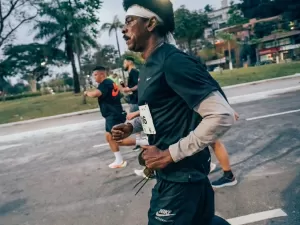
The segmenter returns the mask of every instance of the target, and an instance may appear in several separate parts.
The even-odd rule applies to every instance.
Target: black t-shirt
[[[205,69],[202,63],[195,58],[184,53],[173,46],[168,44],[164,44],[153,52],[140,72],[140,79],[138,89],[138,105],[143,105],[148,104],[156,131],[156,135],[148,135],[150,145],[154,145],[163,150],[168,149],[170,145],[174,144],[186,136],[198,126],[202,119],[200,115],[193,110],[197,105],[211,93],[218,90],[223,93],[219,85]],[[157,171],[158,177],[167,180],[175,182],[182,182],[199,181],[205,178],[209,172],[206,168],[210,155],[208,148],[190,157],[184,159],[176,163],[173,163],[164,169]]]
[[[118,117],[123,114],[123,109],[121,104],[121,100],[120,93],[118,86],[110,79],[105,79],[103,82],[98,85],[98,90],[100,90],[102,94],[98,99],[98,103],[103,117],[105,118],[110,117]]]
[[[139,71],[133,68],[129,73],[128,82],[128,86],[129,88],[133,88],[134,86],[138,85],[139,77]],[[130,96],[130,104],[138,104],[138,91],[136,90],[137,91],[133,91],[133,92]]]

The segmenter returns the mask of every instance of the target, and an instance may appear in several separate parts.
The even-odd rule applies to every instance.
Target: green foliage
[[[249,19],[256,18],[266,18],[274,16],[279,15],[282,11],[276,6],[275,1],[271,0],[241,0],[241,3],[239,4],[239,8],[242,12],[245,17]]]
[[[208,27],[208,16],[200,11],[191,11],[185,8],[185,6],[181,6],[180,8],[175,11],[175,25],[176,23],[175,32],[175,38],[176,38],[181,41],[186,41],[188,44],[190,53],[192,52],[191,45],[193,40],[196,40],[202,37],[204,33],[204,29]]]
[[[63,84],[66,85],[70,86],[71,88],[73,85],[73,79],[71,78],[69,73],[65,72],[66,73],[63,73],[56,77],[63,80]]]
[[[57,48],[52,47],[44,44],[33,43],[31,44],[10,46],[6,46],[4,50],[4,54],[6,58],[3,63],[6,67],[7,74],[11,75],[15,75],[19,74],[23,75],[23,77],[27,76],[32,73],[31,79],[37,79],[39,75],[43,75],[46,68],[42,66],[42,63],[45,62],[50,65],[57,65],[62,63],[66,63],[66,57],[63,51]]]
[[[84,74],[89,75],[91,74],[93,69],[97,66],[101,65],[106,67],[109,70],[117,68],[121,64],[118,52],[113,45],[103,45],[105,46],[100,46],[97,51],[93,54],[85,54],[82,58],[82,69],[84,73]]]
[[[235,36],[231,33],[225,32],[220,32],[216,35],[217,37],[217,38],[221,39],[226,42],[230,41],[235,40]]]
[[[242,12],[245,17],[250,19],[255,18],[265,18],[279,15],[283,15],[286,20],[294,21],[295,20],[299,20],[300,18],[300,2],[296,0],[241,0],[241,3],[239,4],[239,8]]]
[[[241,12],[238,5],[233,2],[235,1],[231,1],[230,4],[230,8],[228,12],[229,18],[227,24],[230,26],[241,24],[243,24],[247,22],[249,20],[245,18],[244,17]]]
[[[51,2],[47,2],[40,4],[41,11],[39,15],[43,18],[34,27],[38,32],[35,38],[40,40],[42,39],[46,39],[48,45],[57,47],[64,44],[67,57],[72,66],[74,83],[74,89],[75,93],[79,93],[80,91],[79,75],[78,75],[75,63],[74,53],[80,55],[84,53],[82,52],[90,47],[96,47],[97,43],[94,39],[98,32],[95,27],[99,21],[97,14],[97,10],[99,10],[102,4],[102,0],[58,0]]]
[[[117,59],[118,61],[118,53],[114,46],[112,45],[105,45],[101,47],[100,50],[95,53],[94,56],[95,61],[96,65],[102,65],[110,68],[115,66]]]
[[[269,35],[275,30],[277,30],[278,22],[276,21],[269,21],[267,22],[257,23],[254,28],[254,33],[257,38],[262,38]]]
[[[204,10],[207,14],[208,13],[213,11],[213,7],[211,5],[207,4],[204,8]]]
[[[14,85],[9,85],[9,87],[7,87],[7,91],[5,91],[9,94],[16,95],[16,94],[20,94],[25,92],[29,92],[30,91],[30,87],[29,86],[24,84],[25,83],[18,83]]]

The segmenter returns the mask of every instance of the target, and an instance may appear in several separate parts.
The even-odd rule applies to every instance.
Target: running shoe
[[[116,162],[111,163],[109,166],[109,168],[114,169],[123,168],[127,166],[127,161],[123,161],[121,164],[117,164]]]
[[[211,185],[212,183],[213,188],[219,188],[233,186],[237,184],[238,183],[235,177],[231,178],[231,179],[225,176],[222,176],[221,178],[217,180],[212,182]]]

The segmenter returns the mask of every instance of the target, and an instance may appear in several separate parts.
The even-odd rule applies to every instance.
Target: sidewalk
[[[248,83],[236,85],[225,87],[223,89],[227,96],[230,103],[235,104],[257,100],[267,98],[273,95],[286,93],[293,91],[300,90],[300,74],[295,74],[295,75],[279,78],[271,79]],[[36,126],[43,121],[43,127],[47,124],[52,126],[52,122],[56,121],[58,123],[68,124],[70,122],[71,123],[85,121],[98,120],[102,118],[99,114],[99,108],[96,109],[88,110],[77,112],[53,116],[18,122],[5,124],[0,125],[0,128],[6,127],[10,127],[16,125],[35,124],[32,126]],[[124,109],[128,108],[127,104],[123,104]],[[49,121],[46,124],[45,121]]]

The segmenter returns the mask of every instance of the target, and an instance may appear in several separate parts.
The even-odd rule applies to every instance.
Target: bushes
[[[5,101],[14,100],[23,98],[34,97],[40,96],[42,95],[41,92],[36,92],[32,93],[28,92],[29,93],[26,93],[15,95],[6,96],[5,99]],[[1,99],[0,97],[0,101],[3,101],[3,96]]]

